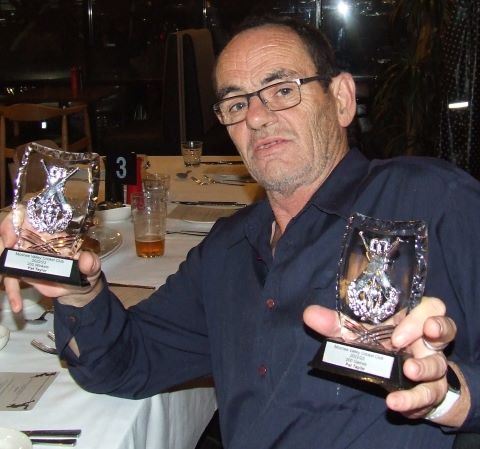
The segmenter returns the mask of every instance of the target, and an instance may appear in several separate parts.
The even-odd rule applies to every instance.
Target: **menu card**
[[[58,374],[58,372],[30,372],[26,373],[12,372],[4,372],[0,374],[0,411],[24,411],[33,409],[40,398]]]
[[[175,219],[195,222],[212,223],[222,217],[226,217],[231,215],[239,209],[235,208],[226,208],[208,207],[200,206],[178,205],[168,214],[168,218]]]

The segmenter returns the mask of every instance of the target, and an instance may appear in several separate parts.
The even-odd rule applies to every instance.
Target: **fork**
[[[197,184],[200,185],[206,185],[210,183],[206,181],[203,181],[199,179],[194,176],[192,176],[189,178]]]
[[[230,181],[219,181],[212,178],[206,175],[202,175],[206,182],[204,183],[206,184],[219,184],[237,186],[244,186],[245,184],[244,182]]]
[[[33,339],[30,344],[41,351],[51,354],[57,354],[57,352],[56,348],[49,346],[35,339]]]
[[[53,314],[54,313],[52,309],[46,309],[39,317],[32,319],[25,319],[26,322],[34,324],[41,324],[47,321],[46,316],[47,314],[51,313]]]

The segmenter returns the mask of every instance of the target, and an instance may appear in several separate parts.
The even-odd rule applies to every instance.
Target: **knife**
[[[202,161],[201,164],[210,165],[216,165],[220,164],[227,165],[236,165],[243,164],[243,161],[226,161],[220,160],[222,161]]]
[[[244,207],[248,205],[244,203],[240,203],[232,201],[172,201],[170,202],[175,204],[192,205],[198,205],[207,206],[207,205],[214,206],[212,205],[219,206],[227,206]]]
[[[20,431],[30,437],[79,437],[81,434],[81,429],[73,429],[53,430],[48,429],[46,430],[22,430]]]
[[[76,439],[56,439],[30,438],[31,443],[33,444],[46,445],[65,446],[69,446],[71,447],[76,445],[77,441]]]

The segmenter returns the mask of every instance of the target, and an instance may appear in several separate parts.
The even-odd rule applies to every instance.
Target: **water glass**
[[[168,196],[170,185],[170,175],[161,173],[155,173],[147,173],[143,180],[143,190],[149,193],[149,191],[162,193],[165,197],[169,197]]]
[[[181,141],[181,150],[184,161],[185,166],[189,167],[192,166],[199,166],[201,161],[203,142],[201,141],[196,141],[191,140],[187,141]]]

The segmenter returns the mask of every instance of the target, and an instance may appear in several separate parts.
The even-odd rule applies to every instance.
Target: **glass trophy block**
[[[15,232],[18,238],[14,248],[5,249],[0,259],[0,271],[8,275],[48,280],[73,285],[84,285],[86,281],[78,269],[76,257],[95,209],[99,183],[99,156],[94,153],[74,153],[51,148],[35,143],[30,143],[26,147],[23,157],[20,163],[15,181],[11,218]]]
[[[427,268],[427,225],[421,221],[385,221],[357,214],[349,219],[337,276],[337,306],[341,327],[341,339],[325,339],[311,364],[313,368],[341,375],[376,383],[388,390],[410,388],[414,384],[403,375],[403,363],[408,354],[393,347],[391,343],[391,335],[395,327],[419,302],[423,294]]]

